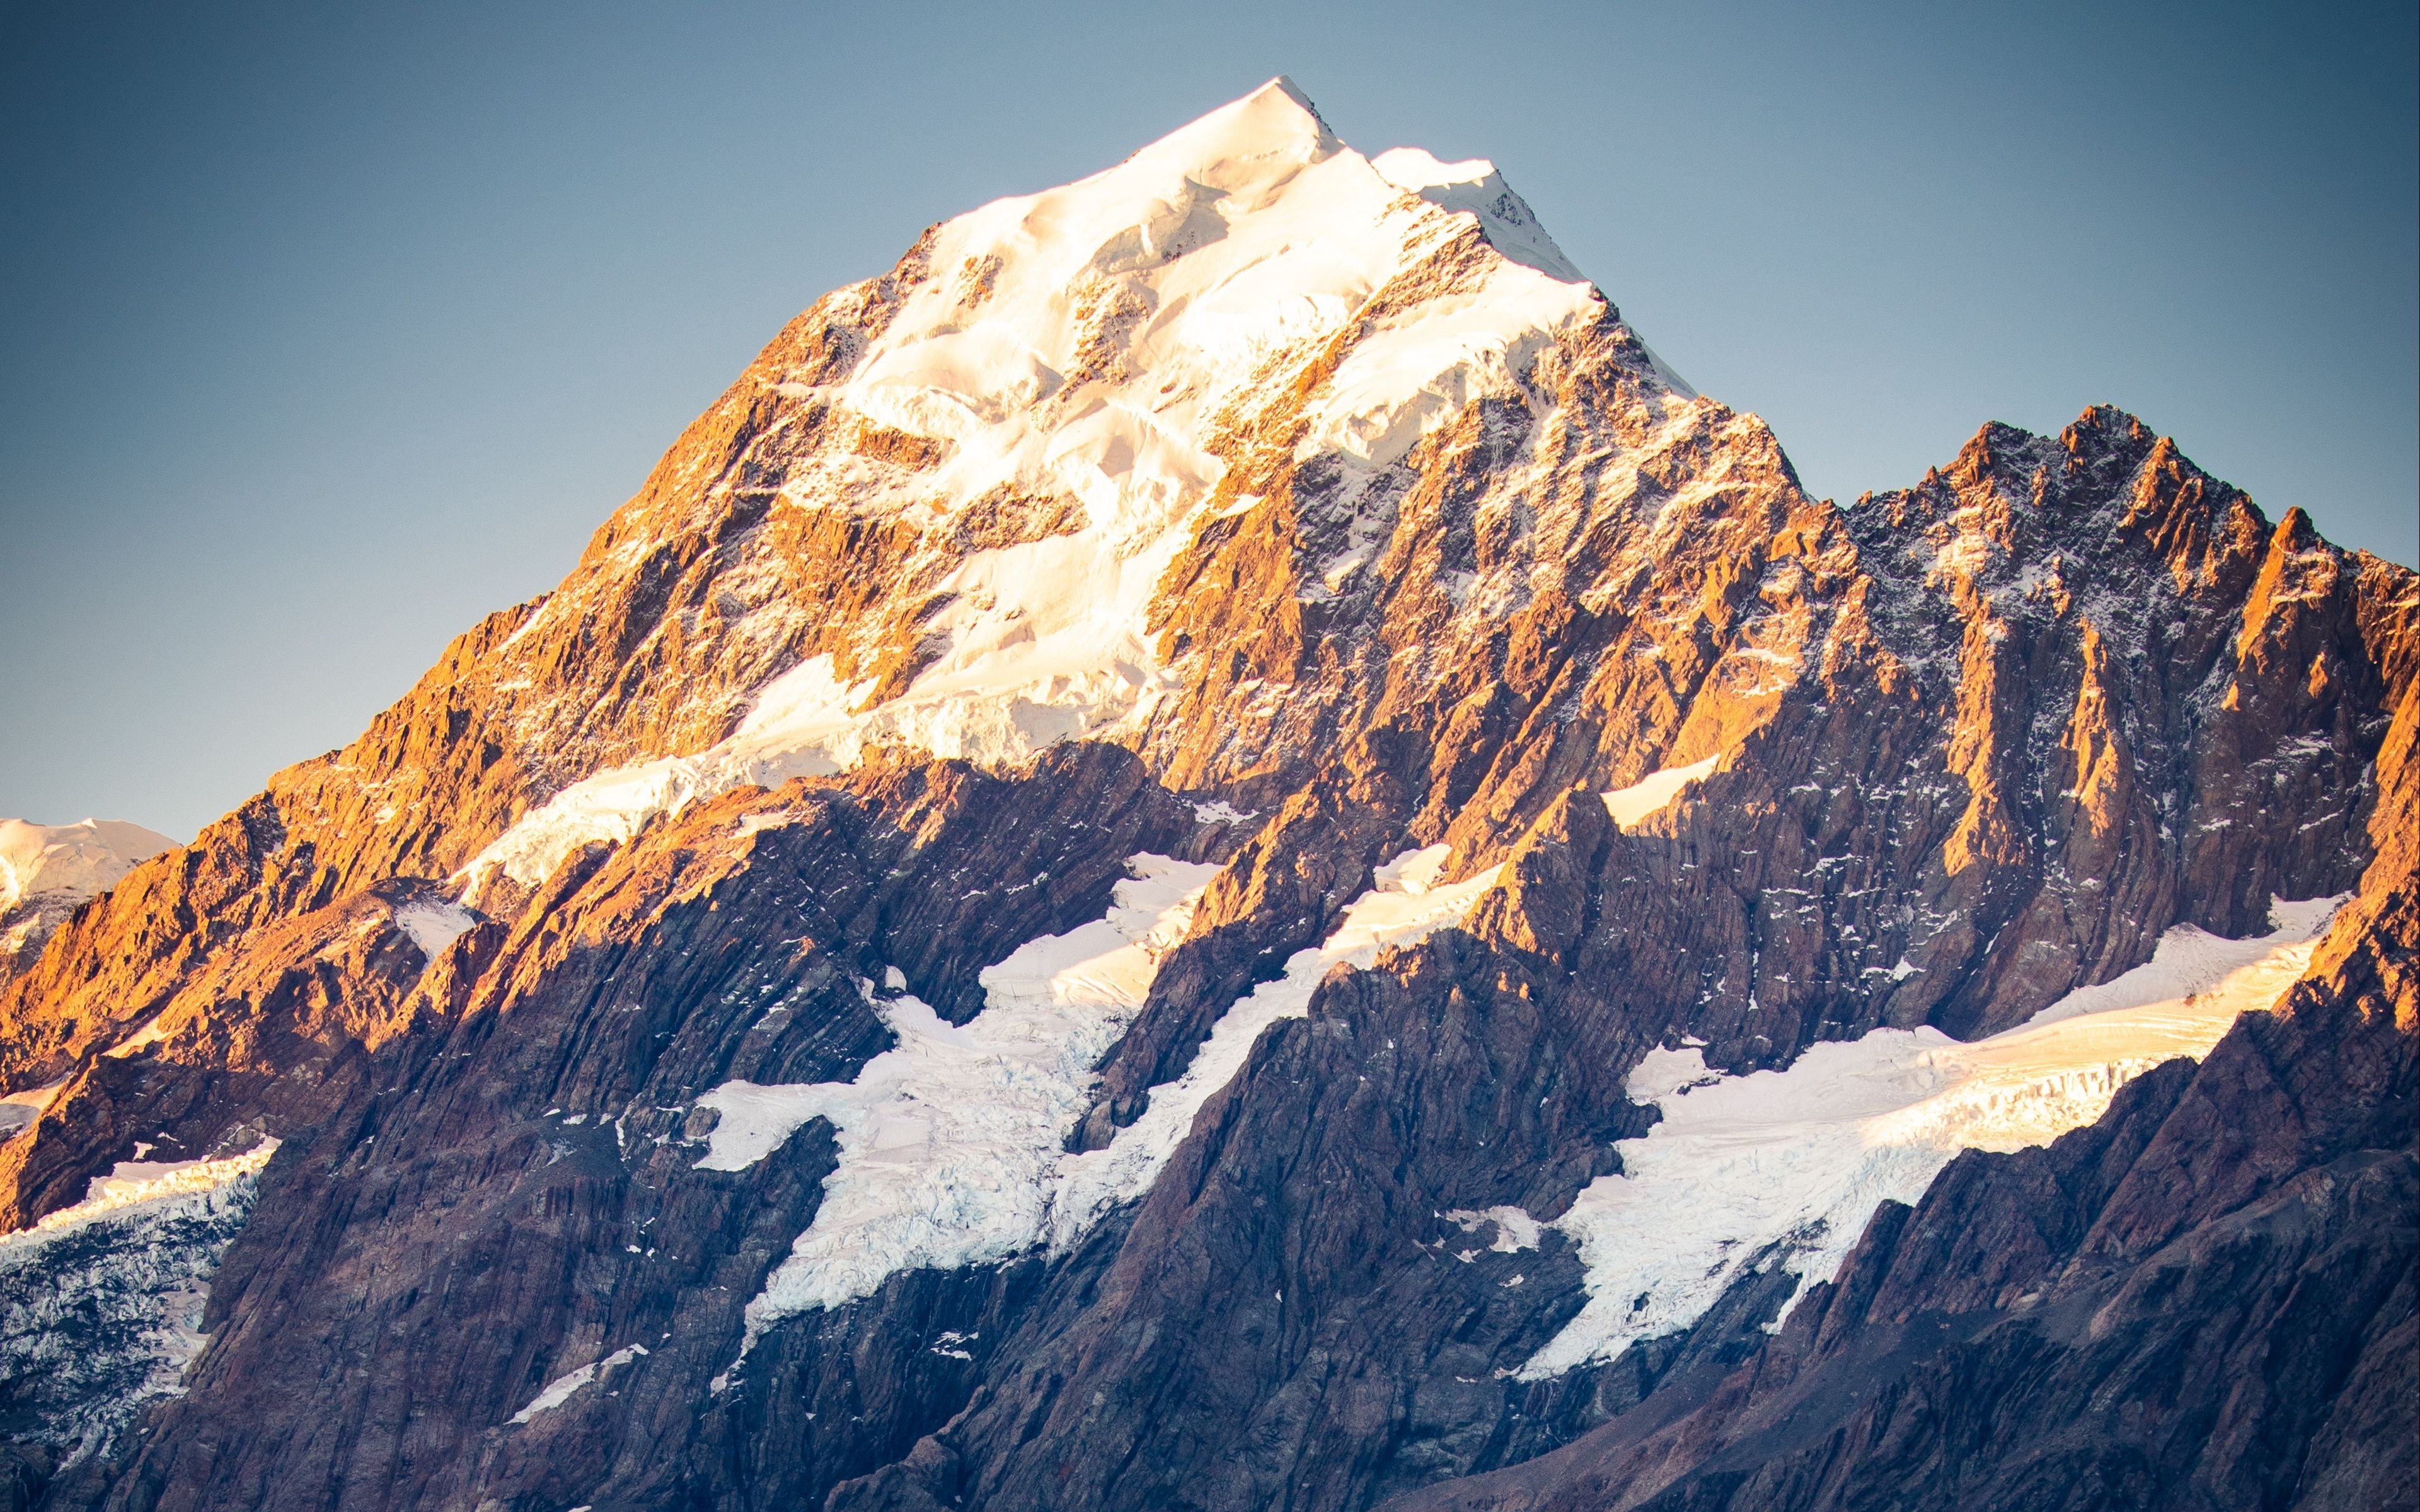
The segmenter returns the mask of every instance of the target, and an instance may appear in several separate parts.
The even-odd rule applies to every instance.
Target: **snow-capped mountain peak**
[[[0,986],[23,966],[78,903],[114,886],[136,864],[177,844],[172,839],[132,823],[87,818],[70,825],[44,825],[20,819],[0,819]]]
[[[1388,181],[1450,212],[1474,215],[1489,242],[1506,256],[1567,282],[1582,282],[1585,278],[1547,233],[1525,200],[1512,190],[1492,162],[1481,158],[1443,163],[1424,149],[1397,147],[1371,160],[1373,168]]]
[[[1016,760],[1068,737],[1120,738],[1149,718],[1170,679],[1150,613],[1170,566],[1213,516],[1253,508],[1261,491],[1229,481],[1241,458],[1280,447],[1297,464],[1325,458],[1360,479],[1397,464],[1426,436],[1487,396],[1518,396],[1538,357],[1611,313],[1491,164],[1399,147],[1371,160],[1341,142],[1292,82],[1280,78],[1075,184],[992,202],[933,228],[888,280],[855,287],[854,362],[768,375],[783,442],[776,506],[886,518],[927,543],[892,579],[918,583],[925,607],[910,632],[911,677],[869,672],[876,656],[811,656],[758,690],[745,723],[713,749],[613,768],[578,782],[495,842],[470,869],[533,883],[587,840],[626,838],[646,816],[731,786],[845,768],[868,744],[892,744],[985,761]],[[1639,379],[1680,401],[1693,395],[1649,354]],[[764,619],[796,616],[795,604],[775,603]]]
[[[131,823],[88,819],[68,825],[42,825],[20,819],[0,819],[0,910],[6,910],[39,893],[54,892],[85,898],[113,886],[133,865],[178,843],[167,837]]]
[[[1201,501],[1225,467],[1207,423],[1345,328],[1377,293],[1457,233],[1475,224],[1502,256],[1453,291],[1462,315],[1446,337],[1359,343],[1302,444],[1383,462],[1419,437],[1424,393],[1520,344],[1592,315],[1599,301],[1488,163],[1442,164],[1418,149],[1395,149],[1383,167],[1340,143],[1291,85],[1280,79],[1146,147],[1114,168],[1060,189],[998,201],[940,225],[923,251],[923,277],[835,395],[858,415],[953,447],[937,476],[919,479],[920,502],[959,507],[1007,483],[1064,488],[1129,545],[1155,539],[1171,513]]]
[[[553,594],[487,616],[346,748],[284,769],[237,812],[66,913],[1,995],[0,1367],[0,1482],[36,1506],[737,1506],[1342,1512],[1607,1504],[1722,1508],[2195,1499],[2413,1508],[2412,1088],[2420,1083],[2420,577],[2266,516],[2130,415],[2097,408],[2054,437],[1987,425],[1947,468],[1847,509],[1807,495],[1767,426],[1673,381],[1485,162],[1354,152],[1280,80],[1093,177],[932,226],[889,272],[816,299],[685,432]]]

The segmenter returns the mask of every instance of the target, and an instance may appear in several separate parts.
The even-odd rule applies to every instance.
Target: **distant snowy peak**
[[[74,825],[47,826],[14,818],[0,820],[0,986],[29,964],[60,923],[84,901],[113,887],[136,864],[178,843],[168,837],[130,823],[86,819]]]
[[[16,818],[0,819],[0,915],[42,893],[81,900],[111,887],[137,863],[177,845],[177,841],[132,823],[86,819],[73,825],[47,826]]]

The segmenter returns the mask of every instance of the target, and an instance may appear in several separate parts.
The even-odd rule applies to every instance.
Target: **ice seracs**
[[[263,1137],[242,1152],[163,1163],[141,1159],[116,1162],[109,1173],[90,1179],[85,1200],[44,1215],[31,1228],[0,1236],[0,1252],[11,1253],[28,1243],[42,1242],[121,1211],[209,1194],[257,1174],[278,1148],[278,1140]],[[137,1146],[147,1153],[151,1146]]]
[[[1054,522],[1047,534],[952,558],[929,596],[916,676],[880,700],[872,678],[847,682],[817,656],[760,688],[744,726],[709,750],[603,771],[558,794],[485,850],[467,871],[533,885],[585,842],[626,839],[651,816],[737,784],[834,772],[877,743],[989,763],[1016,762],[1067,737],[1122,739],[1147,723],[1170,683],[1148,616],[1162,576],[1211,511],[1240,424],[1301,378],[1296,455],[1383,468],[1480,396],[1517,393],[1538,354],[1606,306],[1488,162],[1444,163],[1412,147],[1368,159],[1340,142],[1291,82],[1279,79],[1078,183],[988,204],[937,227],[920,252],[923,273],[840,382],[779,385],[779,396],[805,411],[917,440],[931,460],[911,472],[870,468],[848,448],[826,448],[792,465],[776,503],[844,504],[946,533],[950,523],[1003,497],[1041,502]],[[1472,254],[1440,272],[1435,255],[1475,231]]]
[[[988,1006],[964,1026],[950,1025],[912,994],[874,998],[899,1043],[868,1062],[851,1082],[773,1087],[727,1082],[698,1101],[721,1114],[700,1168],[738,1171],[767,1157],[807,1119],[822,1116],[834,1124],[840,1155],[812,1223],[746,1310],[749,1341],[778,1319],[868,1296],[895,1271],[989,1263],[1031,1249],[1042,1236],[1063,1140],[1084,1110],[1098,1063],[1141,1007],[1161,956],[1183,937],[1201,890],[1218,868],[1146,854],[1130,858],[1135,876],[1117,885],[1108,915],[1065,933],[1034,939],[980,975]]]
[[[1589,1299],[1580,1313],[1521,1370],[1533,1381],[1619,1356],[1630,1344],[1687,1329],[1744,1273],[1779,1264],[1798,1280],[1774,1326],[1810,1282],[1833,1276],[1882,1201],[1917,1202],[1937,1173],[1962,1149],[2014,1151],[2098,1120],[2122,1085],[2168,1059],[2204,1057],[2242,1012],[2271,1009],[2302,975],[2340,898],[2275,903],[2270,934],[2230,941],[2181,924],[2164,935],[2150,962],[2102,985],[2074,992],[2014,1029],[1967,1043],[1931,1028],[1874,1030],[1855,1041],[1815,1043],[1787,1069],[1735,1077],[1711,1073],[1695,1045],[1650,1052],[1628,1078],[1631,1098],[1660,1106],[1664,1118],[1646,1136],[1618,1145],[1625,1173],[1594,1180],[1553,1225],[1577,1242]]]
[[[46,1446],[62,1474],[121,1440],[153,1401],[183,1393],[187,1369],[209,1340],[201,1327],[211,1274],[252,1208],[259,1172],[277,1146],[264,1139],[240,1155],[183,1162],[124,1162],[91,1181],[85,1201],[46,1216],[33,1227],[0,1237],[0,1378],[12,1385],[12,1442]]]

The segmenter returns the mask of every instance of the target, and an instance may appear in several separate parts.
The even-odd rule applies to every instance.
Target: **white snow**
[[[1384,946],[1408,943],[1459,920],[1497,872],[1446,886],[1435,880],[1450,851],[1441,844],[1395,858],[1321,946],[1296,952],[1284,975],[1229,1009],[1181,1079],[1153,1088],[1149,1110],[1104,1149],[1070,1155],[1063,1149],[1098,1080],[1095,1067],[1140,1011],[1162,956],[1184,938],[1202,888],[1219,869],[1141,854],[1104,919],[1030,942],[982,976],[989,1006],[965,1026],[953,1027],[911,995],[879,1002],[901,1043],[867,1064],[853,1083],[776,1087],[728,1082],[699,1100],[722,1113],[700,1168],[737,1171],[762,1160],[811,1117],[833,1121],[841,1152],[814,1220],[747,1309],[749,1345],[777,1319],[865,1297],[898,1270],[990,1264],[1049,1242],[1063,1248],[1111,1208],[1146,1193],[1206,1099],[1233,1077],[1254,1038],[1278,1019],[1302,1015],[1319,980],[1338,964],[1367,967]]]
[[[1487,239],[1507,256],[1563,282],[1582,282],[1584,277],[1544,230],[1526,202],[1511,189],[1491,162],[1480,159],[1446,163],[1419,147],[1396,147],[1371,159],[1371,166],[1389,182],[1448,210],[1469,214],[1478,220]]]
[[[1223,1014],[1179,1079],[1151,1088],[1148,1109],[1104,1149],[1063,1156],[1050,1224],[1054,1246],[1067,1248],[1106,1212],[1146,1193],[1187,1134],[1202,1104],[1234,1079],[1263,1031],[1280,1020],[1303,1016],[1319,983],[1338,965],[1366,970],[1384,948],[1412,944],[1462,920],[1474,902],[1497,882],[1500,866],[1452,885],[1436,881],[1451,847],[1436,845],[1404,854],[1377,871],[1373,887],[1356,899],[1330,937],[1290,957],[1281,978],[1262,984]]]
[[[734,786],[842,770],[876,743],[995,764],[1015,762],[1071,736],[1111,738],[1145,723],[1169,684],[1145,616],[1166,567],[1197,530],[1225,469],[1212,439],[1315,360],[1397,278],[1474,224],[1502,255],[1358,328],[1333,374],[1310,395],[1301,449],[1383,467],[1481,393],[1508,393],[1557,334],[1596,318],[1604,304],[1487,162],[1445,164],[1413,148],[1367,159],[1337,140],[1292,84],[1280,79],[1077,184],[985,205],[936,229],[925,280],[915,286],[844,382],[780,387],[788,399],[947,444],[933,466],[894,477],[836,448],[802,462],[783,488],[785,501],[839,500],[939,528],[977,501],[1001,493],[1053,502],[1079,524],[1072,533],[966,554],[950,563],[921,632],[940,649],[901,694],[871,707],[872,684],[843,685],[829,656],[812,658],[760,689],[744,727],[712,750],[597,773],[524,817],[465,868],[475,885],[497,871],[531,886],[585,842],[627,840],[649,816]]]
[[[509,1419],[512,1426],[524,1425],[537,1415],[559,1407],[580,1389],[650,1352],[643,1346],[629,1345],[599,1360],[580,1367],[549,1382],[532,1401]]]
[[[1590,1298],[1579,1314],[1520,1371],[1532,1381],[1619,1355],[1629,1344],[1686,1329],[1746,1270],[1780,1263],[1805,1286],[1835,1274],[1882,1200],[1916,1203],[1939,1171],[1962,1149],[2006,1151],[2041,1144],[2099,1119],[2123,1084],[2168,1059],[2207,1055],[2241,1012],[2270,1009],[2303,973],[2339,898],[2276,903],[2269,935],[2229,941],[2180,925],[2161,939],[2151,962],[2105,984],[2072,993],[2020,1026],[1968,1044],[1931,1028],[1875,1030],[1854,1042],[1816,1043],[1785,1070],[1740,1076],[1713,1075],[1696,1047],[1651,1052],[1628,1080],[1633,1100],[1659,1104],[1665,1117],[1646,1136],[1619,1144],[1626,1174],[1598,1178],[1553,1225],[1577,1242]]]
[[[717,1111],[720,1119],[709,1136],[709,1152],[696,1163],[696,1168],[737,1171],[750,1167],[773,1151],[799,1127],[826,1111],[827,1088],[846,1084],[756,1084],[736,1079],[720,1085],[696,1100],[697,1105]]]
[[[1107,916],[1065,933],[1034,939],[981,974],[988,1006],[965,1026],[952,1026],[918,997],[902,995],[877,1004],[900,1043],[867,1063],[854,1082],[773,1087],[726,1083],[699,1101],[723,1114],[699,1168],[737,1171],[762,1159],[808,1119],[825,1116],[836,1126],[840,1164],[826,1180],[817,1216],[747,1309],[750,1340],[777,1319],[870,1295],[886,1276],[904,1269],[987,1263],[1032,1248],[1040,1238],[1063,1141],[1086,1105],[1098,1063],[1140,1008],[1160,958],[1185,936],[1200,890],[1219,869],[1143,853],[1129,861],[1138,876],[1119,884]]]
[[[1721,759],[1719,753],[1684,765],[1660,769],[1631,786],[1606,792],[1601,795],[1618,826],[1627,833],[1641,822],[1669,806],[1686,787],[1713,774]]]
[[[168,837],[130,823],[87,818],[71,825],[46,826],[15,818],[0,819],[0,912],[37,893],[53,892],[82,899],[108,889],[136,864],[178,843]]]
[[[224,1158],[178,1162],[119,1162],[108,1175],[92,1178],[84,1201],[43,1216],[32,1227],[0,1236],[0,1256],[29,1243],[46,1242],[63,1231],[134,1209],[213,1192],[263,1168],[279,1145],[277,1140],[265,1138],[248,1151]]]
[[[147,1020],[124,1040],[102,1052],[104,1056],[113,1058],[123,1058],[133,1055],[149,1045],[164,1041],[167,1037],[167,1011],[163,1011]]]
[[[1537,1249],[1544,1227],[1523,1208],[1508,1205],[1481,1210],[1451,1210],[1439,1214],[1442,1219],[1454,1223],[1464,1233],[1472,1233],[1482,1225],[1493,1225],[1497,1233],[1488,1247],[1493,1252],[1509,1254]]]
[[[462,905],[433,899],[416,899],[394,909],[394,920],[397,928],[409,935],[430,961],[478,922],[477,916]]]
[[[147,1175],[122,1164],[85,1204],[47,1217],[31,1229],[0,1237],[0,1378],[44,1382],[44,1389],[22,1400],[12,1436],[60,1450],[63,1472],[101,1452],[134,1426],[147,1403],[182,1393],[185,1371],[209,1339],[200,1329],[211,1272],[250,1211],[258,1169],[275,1147],[271,1142],[232,1160],[155,1167]]]

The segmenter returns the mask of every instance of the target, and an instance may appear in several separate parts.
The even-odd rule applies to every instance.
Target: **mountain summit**
[[[1915,486],[1840,505],[1807,495],[1765,424],[1693,392],[1646,347],[1488,163],[1353,150],[1280,79],[1086,179],[937,224],[888,272],[815,301],[680,438],[552,594],[476,625],[365,733],[76,908],[0,995],[0,1090],[29,1116],[0,1147],[0,1460],[19,1505],[1111,1509],[2412,1505],[2420,1011],[2420,578],[2264,513],[2127,413],[2096,406],[2055,437],[1992,424]]]
[[[740,727],[706,749],[597,774],[566,788],[473,861],[533,885],[581,842],[625,836],[648,814],[737,783],[837,771],[869,744],[897,744],[984,762],[1022,759],[1063,738],[1188,740],[1173,713],[1191,680],[1159,633],[1185,597],[1168,580],[1211,517],[1247,513],[1266,496],[1269,473],[1321,464],[1334,549],[1314,564],[1324,597],[1344,590],[1370,552],[1390,480],[1414,446],[1485,396],[1519,397],[1542,353],[1595,340],[1621,346],[1649,402],[1668,408],[1689,393],[1652,363],[1487,162],[1442,163],[1412,148],[1367,159],[1339,142],[1295,87],[1281,78],[1076,185],[992,204],[929,230],[892,276],[828,300],[750,375],[750,447],[764,471],[731,504],[847,518],[883,540],[852,543],[846,568],[884,584],[885,602],[841,624],[801,624],[813,608],[755,551],[717,570],[728,640],[799,641],[815,652],[758,690]],[[617,553],[643,554],[696,521],[635,508],[613,527]],[[583,612],[577,594],[539,609],[539,625]]]

